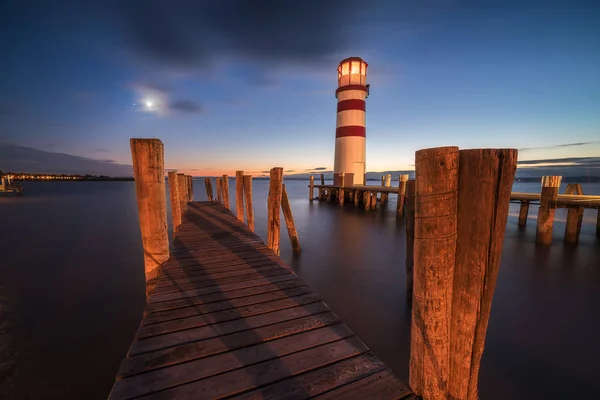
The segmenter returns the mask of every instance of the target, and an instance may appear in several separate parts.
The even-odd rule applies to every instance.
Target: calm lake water
[[[2,228],[0,249],[0,399],[106,399],[120,363],[139,324],[145,300],[142,251],[137,216],[134,182],[25,182],[25,198],[0,198],[0,221]],[[480,399],[594,399],[600,391],[600,317],[600,241],[595,238],[596,210],[586,210],[579,246],[569,248],[562,243],[566,211],[559,210],[554,228],[554,244],[547,249],[535,246],[535,220],[530,220],[525,232],[517,229],[518,205],[512,205],[480,376]],[[286,181],[303,251],[299,257],[293,257],[284,226],[282,230],[282,256],[297,272],[398,376],[407,381],[410,332],[410,313],[405,294],[405,249],[404,222],[395,220],[395,196],[385,209],[369,213],[350,207],[308,201],[307,181]],[[255,180],[253,193],[257,233],[265,239],[268,181]],[[514,191],[539,192],[539,183],[515,183]],[[195,182],[196,200],[206,200],[203,181]],[[583,185],[584,194],[600,194],[600,184]],[[530,218],[535,219],[538,208],[531,206]]]

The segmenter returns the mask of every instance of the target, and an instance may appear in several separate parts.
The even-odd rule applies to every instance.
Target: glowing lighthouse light
[[[336,92],[337,102],[337,115],[334,170],[334,174],[345,173],[345,185],[365,185],[366,133],[366,118],[365,109],[366,99],[369,93],[369,86],[366,81],[368,63],[355,56],[342,60],[338,67],[338,88]]]

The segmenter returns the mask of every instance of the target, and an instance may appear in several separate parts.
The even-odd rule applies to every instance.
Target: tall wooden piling
[[[222,188],[223,203],[226,209],[229,210],[231,209],[230,205],[229,186],[229,179],[228,175],[223,175],[221,184]]]
[[[530,202],[528,201],[521,201],[520,209],[519,213],[518,226],[519,229],[524,229],[526,226],[527,221]]]
[[[411,329],[411,344],[409,378],[410,386],[415,394],[429,400],[446,399],[448,391],[447,383],[449,370],[450,329],[453,279],[456,251],[459,151],[457,147],[443,147],[417,151],[415,159],[416,173],[416,190],[414,239],[414,280]]]
[[[570,206],[568,209],[567,216],[564,240],[564,244],[578,244],[583,219],[584,207],[576,207]],[[583,195],[583,191],[580,184],[568,184],[564,194],[577,195]]]
[[[211,179],[207,177],[206,179],[205,177],[205,183],[207,198],[208,201],[212,202],[213,200],[213,192]]]
[[[597,211],[596,231],[596,237],[599,238],[600,238],[600,207]]]
[[[168,171],[169,188],[170,202],[171,206],[172,224],[173,232],[176,232],[177,229],[182,222],[182,213],[180,201],[179,188],[177,173],[177,171]]]
[[[238,219],[243,222],[244,220],[244,207],[243,186],[243,175],[244,175],[243,171],[236,171],[236,215]]]
[[[246,213],[247,225],[250,230],[254,232],[254,218],[252,198],[252,175],[243,175],[243,190],[245,198]]]
[[[324,174],[320,174],[320,177],[321,185],[325,185],[325,183]]]
[[[415,207],[415,180],[405,181],[406,206],[405,210],[406,216],[405,232],[406,236],[406,258],[405,262],[406,270],[406,293],[408,300],[412,302],[414,276],[413,278],[414,270],[414,229]]]
[[[453,279],[450,336],[450,361],[448,383],[448,398],[459,400],[477,400],[478,396],[477,386],[479,370],[500,262],[509,209],[511,190],[516,170],[517,158],[517,149],[474,149],[460,151],[459,160],[458,210],[456,256]]]
[[[291,208],[285,185],[284,183],[282,186],[282,200],[281,204],[284,217],[285,220],[289,238],[291,243],[294,254],[299,254],[301,251],[298,235],[295,225]]]
[[[221,177],[217,177],[215,178],[216,182],[217,200],[218,202],[222,202],[222,179]]]
[[[312,202],[314,198],[314,177],[312,174],[309,179],[309,201],[311,201]]]
[[[194,200],[193,181],[193,177],[190,175],[186,175],[187,179],[188,197],[188,202],[193,202]]]
[[[360,197],[361,194],[359,190],[357,189],[358,190],[354,190],[353,201],[354,201],[354,205],[357,209],[359,207]]]
[[[178,192],[180,201],[182,217],[188,207],[187,204],[188,195],[187,194],[187,179],[185,175],[186,174],[179,173],[177,174],[178,184]]]
[[[344,189],[343,189],[345,185],[345,174],[346,173],[342,172],[340,174],[340,187],[338,193],[338,201],[340,206],[342,206],[344,205],[345,195]]]
[[[558,176],[544,176],[542,179],[542,187],[540,199],[540,206],[538,212],[536,238],[536,243],[543,245],[550,245],[552,241],[552,235],[555,212],[555,206],[551,203],[557,201],[558,193],[562,177]]]
[[[164,171],[164,150],[162,142],[157,139],[135,139],[131,138],[130,142],[139,218],[142,241],[144,252],[144,257],[146,284],[146,294],[152,293],[161,264],[169,258],[169,246],[167,228],[166,199],[166,193]]]
[[[270,182],[268,200],[268,214],[267,245],[276,255],[280,255],[280,217],[282,197],[282,188],[283,168],[277,167],[270,170]]]
[[[401,217],[404,213],[404,209],[405,197],[407,189],[407,183],[409,179],[409,174],[401,174],[399,177],[399,187],[397,207],[396,213],[397,217]]]

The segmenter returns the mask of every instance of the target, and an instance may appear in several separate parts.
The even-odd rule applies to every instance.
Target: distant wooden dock
[[[316,397],[320,399],[365,399],[373,397],[395,399],[417,399],[331,310],[262,240],[220,203],[214,202],[190,202],[176,233],[170,258],[164,263],[146,307],[142,321],[127,355],[121,365],[109,399],[153,398],[162,399],[270,399],[274,398],[301,399]]]

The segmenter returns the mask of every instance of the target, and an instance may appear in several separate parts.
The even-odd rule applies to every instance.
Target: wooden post
[[[243,171],[236,171],[236,215],[238,220],[244,222],[244,206],[243,199],[244,201],[243,192],[243,175],[244,175]]]
[[[169,187],[170,201],[171,205],[172,223],[173,233],[175,233],[182,222],[182,213],[180,201],[178,178],[177,171],[168,172]]]
[[[371,202],[371,192],[369,191],[364,191],[363,194],[363,203],[365,211],[369,211]]]
[[[345,198],[344,200],[345,195],[343,187],[344,187],[345,183],[345,174],[346,173],[342,172],[340,174],[340,187],[338,193],[338,200],[341,207],[342,205],[343,207]]]
[[[314,177],[312,174],[309,179],[309,201],[311,201],[312,202],[314,198]]]
[[[397,217],[401,217],[402,216],[404,212],[404,208],[405,198],[407,187],[407,183],[409,176],[408,174],[401,174],[399,177],[399,190],[398,194],[397,213]]]
[[[207,177],[206,179],[205,177],[205,184],[207,196],[208,201],[212,202],[213,200],[213,195],[212,184],[211,179]]]
[[[252,199],[252,175],[243,175],[243,186],[244,186],[243,190],[245,198],[246,213],[247,225],[250,230],[254,232],[254,219]]]
[[[358,189],[354,191],[354,205],[357,209],[359,206],[360,196],[360,192]]]
[[[187,209],[187,179],[185,175],[181,173],[178,173],[177,175],[179,191],[178,190],[181,207],[182,219],[183,215]]]
[[[230,207],[229,186],[229,180],[228,175],[223,175],[221,185],[222,183],[223,199],[223,203],[226,209],[228,210],[232,209]]]
[[[381,186],[384,187],[385,187],[385,180],[386,178],[383,174],[381,177]]]
[[[584,211],[584,207],[574,207],[570,206],[568,209],[565,232],[564,241],[565,244],[577,244],[578,242],[582,224]],[[584,194],[580,184],[568,184],[564,194],[578,195],[582,195]]]
[[[477,386],[479,370],[500,262],[509,209],[511,191],[517,166],[517,149],[475,149],[460,151],[459,162],[458,208],[456,258],[452,291],[452,316],[450,330],[450,365],[448,383],[448,398],[459,400],[478,400]]]
[[[518,223],[518,228],[523,230],[526,226],[527,221],[530,202],[528,201],[521,201],[519,216]]]
[[[222,202],[222,178],[220,177],[216,177],[216,182],[217,200],[218,202]]]
[[[130,142],[139,218],[144,257],[146,285],[146,292],[148,296],[154,289],[159,272],[161,264],[169,258],[169,245],[167,229],[166,200],[166,194],[164,170],[164,152],[163,143],[157,139],[135,139],[131,138]]]
[[[600,207],[597,211],[597,215],[596,230],[596,237],[599,238],[600,238]]]
[[[188,195],[188,202],[192,202],[194,201],[193,182],[193,178],[191,175],[187,175],[187,179]]]
[[[280,215],[282,196],[282,186],[283,168],[278,167],[270,169],[270,182],[268,202],[268,228],[267,237],[268,235],[267,246],[277,255],[281,254],[279,246],[280,240]]]
[[[375,210],[377,207],[377,191],[373,191],[371,192],[370,203],[370,209]]]
[[[329,202],[332,202],[333,194],[333,190],[334,190],[333,188],[329,188],[327,191],[327,199],[325,199]]]
[[[406,270],[406,294],[409,302],[412,302],[414,274],[414,228],[415,206],[415,180],[408,181],[405,181],[406,195],[406,233],[406,258],[405,262]]]
[[[321,185],[325,185],[324,174],[320,174]]]
[[[323,200],[323,188],[318,188],[318,200],[321,201]]]
[[[538,212],[536,238],[536,244],[550,245],[552,241],[552,234],[555,211],[555,206],[550,203],[557,200],[559,189],[562,177],[558,176],[544,176],[542,179],[542,187],[540,199],[540,206]]]
[[[301,251],[299,240],[292,213],[291,207],[287,193],[286,188],[284,183],[282,186],[282,200],[281,205],[287,228],[288,234],[292,247],[294,254],[299,254]]]
[[[448,393],[449,353],[453,277],[455,261],[457,222],[458,177],[459,152],[458,147],[443,147],[416,151],[415,160],[416,188],[414,240],[414,283],[412,309],[409,384],[415,394],[426,399],[446,399]]]

